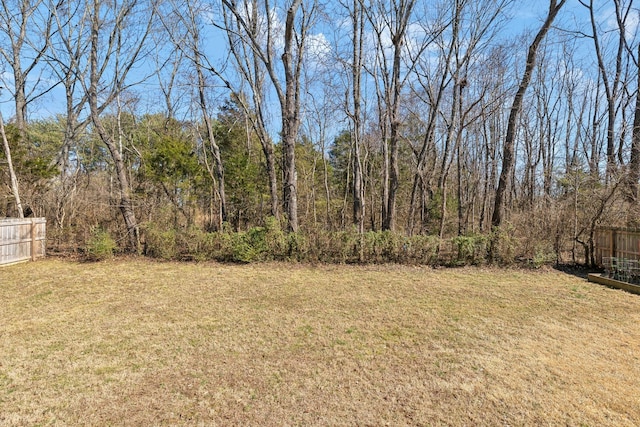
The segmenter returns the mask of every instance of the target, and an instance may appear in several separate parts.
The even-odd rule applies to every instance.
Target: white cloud
[[[598,14],[597,18],[601,18],[603,22],[603,28],[604,32],[613,32],[618,33],[619,28],[616,16],[615,9],[611,7],[604,9]],[[634,39],[638,31],[638,28],[640,24],[640,17],[637,10],[631,10],[627,16],[626,20],[624,23],[625,37],[628,41]]]
[[[321,63],[325,61],[330,55],[332,50],[331,45],[323,33],[318,33],[307,36],[307,40],[306,51],[308,56],[312,61],[316,61]]]

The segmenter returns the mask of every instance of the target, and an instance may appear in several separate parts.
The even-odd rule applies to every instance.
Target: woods
[[[592,262],[594,230],[600,224],[637,227],[640,164],[640,127],[638,5],[631,0],[593,0],[540,2],[469,0],[418,2],[410,0],[153,0],[79,1],[9,0],[0,9],[0,53],[4,64],[0,97],[6,142],[0,156],[0,216],[21,216],[21,210],[48,218],[52,245],[62,250],[83,248],[98,232],[112,237],[121,251],[189,258],[224,252],[242,258],[269,256],[326,259],[347,261],[480,262],[489,257],[496,262]]]

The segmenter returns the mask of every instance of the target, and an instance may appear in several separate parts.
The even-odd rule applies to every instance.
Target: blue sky
[[[512,11],[513,17],[504,35],[516,37],[528,30],[531,35],[538,29],[546,13],[548,2],[544,1],[521,1],[516,3]],[[34,119],[50,117],[64,110],[64,98],[61,89],[56,89],[29,107],[29,118]],[[569,0],[556,21],[559,26],[565,28],[585,26],[584,31],[589,32],[586,10],[575,0]],[[156,80],[152,78],[137,88],[142,98],[141,108],[153,109],[158,106],[157,97],[153,96],[144,97],[157,91]],[[4,88],[0,94],[0,110],[7,122],[14,115],[14,109],[10,91]],[[611,23],[613,8],[605,5],[598,10],[604,27]],[[222,39],[211,33],[208,43],[211,48],[211,56],[218,55]],[[322,46],[323,41],[329,40],[329,36],[317,31],[315,37],[317,46]],[[5,66],[4,73],[10,86],[12,79]],[[589,55],[590,41],[585,41],[585,55]],[[636,12],[632,22],[634,31],[638,21]],[[144,74],[145,70],[141,70],[140,74]]]

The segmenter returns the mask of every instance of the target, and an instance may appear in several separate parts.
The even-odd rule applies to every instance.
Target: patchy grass
[[[264,425],[517,425],[640,426],[640,297],[594,284],[562,273],[480,269],[444,270],[404,267],[304,266],[288,264],[237,265],[158,263],[141,260],[118,260],[89,264],[51,259],[0,268],[0,425]]]

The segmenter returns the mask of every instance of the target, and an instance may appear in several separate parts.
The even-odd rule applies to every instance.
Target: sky
[[[538,29],[547,11],[548,1],[517,1],[512,11],[513,17],[502,36],[507,37],[517,37],[527,30],[532,34]],[[64,107],[64,95],[61,88],[55,88],[47,95],[29,107],[29,119],[47,118],[63,111]],[[577,0],[568,0],[568,3],[560,13],[556,23],[558,27],[580,29],[588,33],[588,16],[584,7],[580,6]],[[329,53],[331,46],[331,34],[323,33],[320,27],[310,37],[311,43],[317,54],[321,56]],[[157,82],[152,78],[144,83],[141,87],[142,102],[140,105],[142,109],[153,109],[158,106],[157,97],[147,97],[143,95],[157,92]],[[0,91],[0,111],[6,121],[10,120],[14,113],[11,91],[6,88]],[[608,6],[606,4],[598,10],[603,27],[613,27],[615,24],[612,7]],[[211,56],[219,55],[222,38],[210,33],[208,44],[211,48],[210,52]],[[12,75],[6,65],[0,69],[5,82],[3,86],[12,87]],[[630,35],[638,24],[637,11],[630,20],[632,24],[628,29]],[[144,70],[139,70],[140,75],[147,72]],[[585,43],[584,49],[589,49],[589,45]],[[45,79],[48,77],[44,74],[40,76]],[[32,78],[38,77],[34,74]]]

